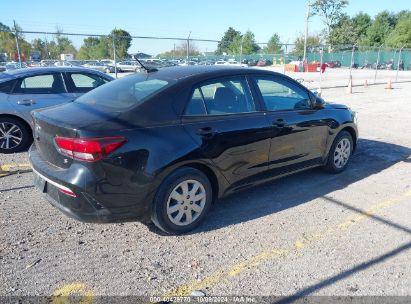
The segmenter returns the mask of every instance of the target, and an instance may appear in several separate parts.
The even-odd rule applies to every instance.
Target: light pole
[[[239,62],[241,65],[242,61],[243,46],[243,43],[245,35],[243,35],[241,40],[240,51],[240,62]]]
[[[375,71],[374,80],[374,84],[376,83],[377,73],[379,63],[380,57],[380,51],[382,47],[385,44],[382,44],[379,46],[378,53],[376,67]]]
[[[310,14],[310,1],[308,1],[307,4],[306,21],[305,33],[304,44],[304,48],[303,63],[305,63],[307,54],[307,48],[308,30],[308,25]]]
[[[13,20],[14,24],[15,34],[16,44],[18,55],[19,64],[19,68],[22,68],[21,58],[20,51],[19,43],[18,38],[18,33],[15,20]]]
[[[187,66],[189,63],[189,48],[190,40],[191,32],[190,30],[187,40],[187,56],[186,60],[187,62]]]
[[[321,47],[320,50],[320,77],[318,93],[321,98],[322,88],[321,90],[322,84],[322,72],[323,56],[323,47]]]
[[[115,36],[113,33],[112,38],[113,55],[114,64],[115,76],[116,80],[118,76],[117,65],[116,48],[115,41]]]
[[[357,43],[353,45],[352,50],[351,58],[350,67],[350,73],[349,78],[350,76],[350,81],[352,81],[352,69],[354,62],[354,56],[355,48],[357,45]]]
[[[396,80],[395,80],[397,83],[398,79],[399,67],[401,56],[402,51],[404,47],[405,46],[401,47],[400,52],[399,50],[399,55],[397,65]]]

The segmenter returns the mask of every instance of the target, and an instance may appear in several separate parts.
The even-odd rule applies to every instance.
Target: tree
[[[230,26],[226,32],[225,32],[223,37],[219,43],[217,49],[215,53],[219,55],[223,54],[224,52],[229,53],[230,51],[230,47],[235,40],[239,37],[241,38],[241,33],[233,28],[231,27]]]
[[[294,42],[295,47],[291,53],[296,56],[302,57],[304,53],[304,43],[305,37],[303,35],[299,35]],[[307,37],[307,49],[314,49],[314,48],[319,46],[321,42],[321,37],[318,35],[311,35]]]
[[[19,32],[18,37],[18,41],[20,49],[20,54],[23,60],[24,59],[28,58],[30,54],[31,46],[24,38],[24,36],[21,32],[22,30],[20,26],[16,25],[16,28],[10,28],[1,23],[0,27],[5,31],[0,32],[0,50],[8,54],[9,58],[13,59],[18,59],[17,54],[17,47],[14,33],[16,29]]]
[[[54,34],[53,39],[53,40],[48,43],[47,44],[47,48],[49,55],[50,58],[55,59],[60,59],[60,55],[65,53],[70,54],[76,55],[77,51],[72,42],[69,38],[62,35],[63,30],[57,26],[56,30],[56,34]]]
[[[171,58],[176,57],[186,57],[187,55],[187,43],[188,42],[184,41],[183,42],[175,47],[175,49],[158,54],[159,57]],[[200,53],[196,45],[191,41],[190,40],[189,56],[196,56],[200,55]]]
[[[337,24],[333,25],[331,31],[328,36],[328,42],[337,49],[343,46],[352,45],[358,42],[359,34],[354,22],[349,16],[344,14],[345,15],[341,15],[340,19]]]
[[[260,47],[256,44],[255,40],[255,36],[252,32],[248,30],[241,38],[242,42],[242,53],[247,55],[249,54],[253,54],[260,50]],[[240,42],[240,52],[241,50],[241,40]]]
[[[83,40],[83,44],[80,48],[78,53],[77,54],[77,58],[85,60],[90,59],[100,59],[110,57],[109,50],[112,47],[109,40],[105,37],[95,38],[97,37],[88,37]]]
[[[323,21],[327,28],[327,36],[331,31],[332,27],[338,22],[342,14],[343,9],[348,5],[348,0],[317,0],[311,5],[312,9],[312,15],[317,15],[323,18]]]
[[[372,22],[372,21],[371,17],[367,14],[362,12],[357,13],[352,19],[353,24],[355,29],[355,31],[359,40],[363,39],[366,35],[367,29],[371,26]]]
[[[32,47],[32,50],[39,51],[40,51],[41,55],[41,58],[47,58],[48,56],[48,52],[46,44],[42,39],[38,38],[34,39],[33,39],[31,43]]]
[[[268,42],[266,47],[263,49],[264,53],[271,54],[278,54],[282,52],[282,46],[280,42],[280,38],[278,34],[273,34],[275,35],[272,35]]]
[[[373,46],[377,46],[383,44],[386,40],[388,36],[394,28],[396,23],[397,19],[395,15],[387,11],[383,11],[377,15],[371,25],[367,30],[366,35],[362,40],[362,44]]]
[[[4,31],[8,32],[11,31],[10,27],[9,27],[6,25],[0,22],[0,32]]]
[[[131,35],[126,31],[121,29],[115,29],[111,31],[109,40],[106,40],[106,43],[109,44],[110,42],[110,46],[108,44],[107,47],[109,47],[109,51],[110,57],[113,57],[113,50],[111,46],[113,37],[114,37],[115,41],[116,51],[116,55],[120,58],[126,58],[128,54],[128,49],[130,48],[132,39]]]
[[[387,38],[386,42],[388,46],[395,47],[402,47],[411,48],[411,12],[406,13],[408,14],[403,14],[399,19],[394,29]]]

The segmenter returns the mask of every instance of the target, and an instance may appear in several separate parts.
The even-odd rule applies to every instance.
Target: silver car
[[[12,153],[21,151],[28,148],[32,141],[32,128],[30,111],[72,101],[79,96],[89,91],[114,79],[114,78],[101,72],[84,68],[66,67],[52,67],[46,68],[41,68],[21,69],[0,73],[0,153]]]
[[[83,65],[83,67],[96,70],[107,73],[113,73],[115,70],[114,66],[111,66],[107,64],[100,62],[91,62]]]
[[[128,60],[130,61],[122,61],[117,63],[117,70],[121,72],[140,72],[141,70],[142,69],[140,64],[136,61]]]

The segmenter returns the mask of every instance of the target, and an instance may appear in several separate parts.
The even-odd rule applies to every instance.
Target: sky
[[[0,22],[12,27],[13,19],[26,31],[55,31],[57,26],[65,32],[92,34],[107,34],[114,28],[121,28],[127,30],[132,36],[149,36],[186,38],[191,31],[191,38],[219,40],[230,26],[241,32],[250,30],[254,33],[257,42],[267,42],[274,33],[278,33],[282,43],[291,43],[304,32],[307,0],[297,0],[280,1],[272,0],[208,0],[204,1],[186,0],[158,0],[154,1],[140,0],[118,0],[114,1],[78,0],[63,1],[39,0],[35,2],[26,0],[17,1],[2,1],[0,8]],[[360,11],[365,12],[372,16],[383,10],[395,12],[406,9],[411,10],[411,0],[350,0],[345,12],[350,15],[354,15]],[[171,49],[182,42],[171,40],[133,39],[129,53],[140,51],[154,55]],[[309,26],[309,33],[320,33],[324,26],[320,18],[315,16],[310,19]],[[217,44],[196,42],[196,47],[203,51],[215,51]],[[76,47],[81,46],[84,37],[77,37],[70,37]],[[30,41],[35,38],[45,39],[44,35],[25,34],[26,39]],[[52,36],[46,38],[51,41]]]

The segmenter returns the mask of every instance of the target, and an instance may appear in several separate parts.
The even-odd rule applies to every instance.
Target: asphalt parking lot
[[[339,175],[331,175],[316,169],[285,178],[227,197],[216,204],[203,225],[187,236],[163,236],[157,229],[135,222],[120,224],[85,224],[68,218],[51,206],[33,186],[33,172],[15,174],[0,178],[0,295],[69,295],[73,293],[91,296],[106,295],[142,295],[146,296],[189,295],[194,291],[201,291],[210,296],[237,295],[261,296],[346,295],[411,295],[411,96],[411,82],[394,84],[394,90],[386,90],[384,85],[353,88],[353,94],[347,94],[345,88],[323,90],[323,97],[332,102],[345,103],[358,112],[360,137],[357,150],[348,169]],[[13,155],[0,155],[1,164],[27,164],[27,153]]]

